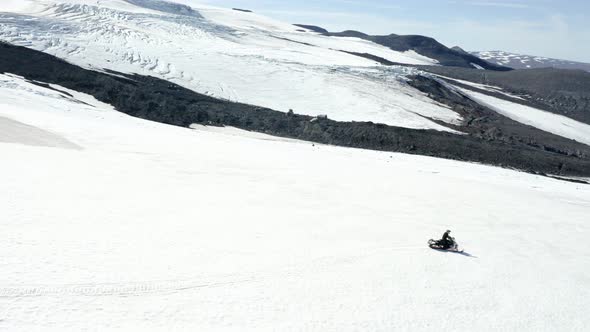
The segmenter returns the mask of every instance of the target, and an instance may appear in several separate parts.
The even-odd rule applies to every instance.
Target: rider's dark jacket
[[[450,241],[451,239],[450,234],[449,236],[449,232],[445,232],[442,237],[442,240],[445,241]]]

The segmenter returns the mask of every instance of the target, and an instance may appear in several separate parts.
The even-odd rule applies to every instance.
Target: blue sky
[[[502,50],[528,54],[590,62],[590,4],[590,0],[566,0],[562,1],[546,0],[404,0],[326,0],[322,1],[252,0],[194,0],[199,2],[222,7],[236,7],[250,9],[262,14],[292,23],[312,24],[324,27],[331,31],[339,31],[348,29],[357,30],[373,34],[420,34],[434,37],[447,46],[459,45],[467,50]]]

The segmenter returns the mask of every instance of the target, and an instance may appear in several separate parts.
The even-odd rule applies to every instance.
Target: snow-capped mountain
[[[574,69],[590,71],[590,64],[586,63],[550,58],[538,56],[525,55],[501,51],[480,51],[478,52],[472,52],[472,54],[480,58],[496,64],[516,69],[548,68]]]
[[[407,69],[377,66],[377,62],[345,52],[366,52],[397,63],[420,65],[433,65],[437,62],[411,51],[398,52],[377,44],[357,38],[336,38],[303,31],[297,27],[251,13],[232,10],[197,6],[193,8],[155,0],[114,0],[97,2],[93,0],[41,1],[25,0],[13,9],[17,14],[0,14],[0,39],[46,52],[87,68],[107,69],[122,72],[157,76],[195,91],[219,98],[272,108],[286,112],[290,109],[309,115],[325,114],[334,119],[345,121],[371,121],[410,128],[451,130],[431,120],[435,119],[448,123],[457,123],[462,119],[455,113],[408,87],[400,77]]]

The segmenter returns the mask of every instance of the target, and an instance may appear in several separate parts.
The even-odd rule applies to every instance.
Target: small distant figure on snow
[[[458,244],[453,237],[450,236],[450,234],[451,230],[446,230],[443,235],[441,239],[439,240],[430,239],[428,242],[429,247],[433,249],[445,250],[452,251],[459,251],[458,248]]]

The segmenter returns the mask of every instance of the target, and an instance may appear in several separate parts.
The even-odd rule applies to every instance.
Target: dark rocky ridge
[[[232,10],[237,11],[248,13],[252,13],[253,12],[252,10],[237,8],[232,8]]]
[[[467,54],[471,54],[469,53],[460,47],[459,46],[455,46],[450,48],[452,49],[450,50],[453,50],[460,53]]]
[[[458,135],[430,130],[416,130],[366,122],[339,122],[328,119],[312,121],[312,117],[294,114],[287,114],[269,109],[217,99],[194,92],[164,80],[151,77],[123,74],[111,75],[81,68],[44,53],[25,48],[0,43],[0,72],[12,73],[36,81],[61,85],[67,88],[92,95],[99,100],[112,105],[122,112],[141,118],[178,126],[187,127],[194,123],[213,125],[225,125],[279,136],[350,147],[418,154],[510,167],[536,173],[544,173],[574,176],[590,176],[590,147],[530,128],[533,137],[530,141],[515,129],[511,132],[507,130],[511,124],[494,126],[494,118],[484,109],[447,89],[435,80],[420,76],[414,77],[413,85],[429,94],[433,98],[449,104],[468,119],[467,124],[458,128],[470,134]],[[486,116],[491,117],[489,121],[481,118]],[[544,143],[534,142],[535,137]]]
[[[490,63],[471,54],[448,48],[432,38],[418,35],[398,35],[394,34],[386,35],[370,35],[357,31],[351,30],[340,32],[330,32],[323,28],[311,25],[295,24],[297,26],[319,33],[329,36],[346,37],[354,37],[368,40],[387,47],[393,50],[402,52],[412,50],[422,55],[438,61],[442,66],[448,66],[470,68],[475,68],[474,64],[489,70],[502,71],[512,70],[509,68]]]
[[[294,25],[311,31],[323,34],[329,34],[329,31],[323,28],[316,26],[312,25],[300,24],[294,24]]]
[[[447,105],[462,116],[465,120],[461,125],[456,127],[460,131],[468,133],[472,136],[486,140],[502,141],[514,146],[524,146],[536,148],[568,156],[572,155],[582,158],[589,157],[590,146],[542,131],[534,127],[522,124],[481,105],[460,93],[455,92],[449,89],[441,82],[425,76],[414,76],[409,84],[421,91],[428,94],[430,98]]]
[[[550,112],[563,115],[590,125],[590,73],[584,71],[549,68],[537,69],[515,70],[507,72],[499,72],[475,70],[464,68],[458,68],[431,66],[418,67],[428,72],[452,78],[500,87],[509,92],[523,97],[527,100],[509,99],[512,101],[541,109]],[[481,93],[490,94],[490,92],[481,89]],[[506,99],[502,94],[495,97]]]

